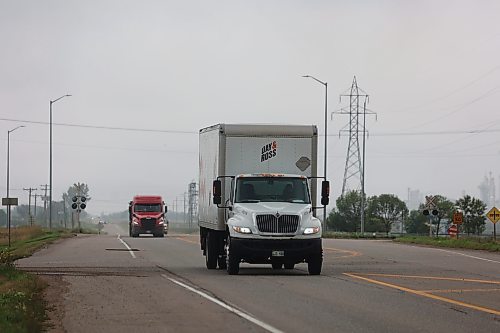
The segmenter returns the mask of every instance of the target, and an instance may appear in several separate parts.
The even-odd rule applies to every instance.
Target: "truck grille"
[[[299,224],[299,215],[282,215],[278,217],[269,213],[264,215],[257,215],[256,218],[257,226],[259,231],[267,233],[288,234],[293,234],[297,231]]]
[[[153,230],[155,227],[156,223],[156,219],[154,219],[142,218],[141,221],[142,228],[145,230]]]

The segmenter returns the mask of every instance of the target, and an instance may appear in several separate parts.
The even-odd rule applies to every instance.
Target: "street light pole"
[[[20,125],[11,130],[8,130],[7,151],[7,184],[6,197],[9,198],[10,176],[10,133],[21,127],[25,127],[24,125]],[[8,230],[8,246],[10,249],[11,243],[11,208],[10,203],[7,207]]]
[[[328,130],[327,132],[328,124],[327,108],[328,102],[328,83],[320,80],[312,76],[308,75],[301,76],[303,77],[312,79],[325,86],[325,100],[324,123],[324,137],[325,135],[324,142],[324,180],[327,180],[327,151],[328,135],[327,137]],[[326,218],[327,210],[326,206],[324,206],[323,217],[324,230],[328,229],[327,228]]]
[[[50,138],[49,169],[49,229],[52,229],[52,104],[65,97],[68,97],[72,95],[66,94],[54,100],[50,100]]]

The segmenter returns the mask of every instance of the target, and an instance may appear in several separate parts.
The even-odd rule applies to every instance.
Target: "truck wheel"
[[[217,267],[218,252],[217,249],[218,249],[217,242],[217,235],[214,233],[209,231],[207,235],[206,253],[205,257],[206,261],[206,267],[209,269],[216,269]]]
[[[239,269],[240,259],[236,254],[231,251],[230,237],[228,235],[228,242],[229,244],[225,247],[227,248],[226,259],[226,269],[228,274],[231,275],[236,275],[239,273]]]
[[[309,257],[308,266],[308,271],[310,275],[318,275],[321,273],[322,265],[322,254],[316,254],[318,255],[313,255],[310,259]]]
[[[292,264],[286,263],[285,262],[284,267],[285,269],[289,270],[294,269],[295,264],[291,263]]]
[[[274,270],[278,270],[282,268],[283,264],[279,263],[272,263],[272,267]]]

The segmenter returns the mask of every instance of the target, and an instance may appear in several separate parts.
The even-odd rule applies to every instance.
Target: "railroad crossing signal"
[[[432,196],[426,196],[426,203],[425,207],[430,210],[432,210],[436,208],[437,206],[435,201],[436,199],[436,197],[431,195]],[[437,215],[436,213],[435,215]]]
[[[487,214],[488,219],[493,223],[496,224],[500,219],[500,210],[495,207],[493,207]]]
[[[86,197],[82,196],[74,196],[72,199],[72,203],[71,207],[79,212],[84,209],[86,208],[86,203],[85,205],[86,199]]]
[[[453,217],[453,224],[462,224],[463,222],[463,214],[460,212],[454,212]]]
[[[435,201],[437,197],[433,196],[425,196],[426,200],[425,209],[422,211],[423,215],[427,215],[431,214],[435,216],[437,216],[439,213],[438,209],[437,211],[437,206]]]
[[[423,215],[427,215],[426,216],[430,214],[434,215],[435,216],[439,214],[439,211],[436,209],[431,210],[431,211],[427,209],[424,209],[423,211]]]

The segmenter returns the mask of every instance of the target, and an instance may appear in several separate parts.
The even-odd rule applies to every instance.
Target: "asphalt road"
[[[165,238],[131,238],[117,225],[105,225],[108,235],[80,236],[61,242],[17,262],[18,267],[44,275],[58,276],[64,288],[62,303],[62,325],[67,332],[284,332],[500,332],[500,255],[480,251],[446,250],[397,244],[389,241],[347,240],[323,240],[325,253],[322,276],[308,276],[306,264],[297,265],[294,270],[273,270],[270,266],[241,264],[240,275],[230,276],[220,270],[207,270],[196,236],[170,234]]]

